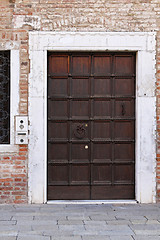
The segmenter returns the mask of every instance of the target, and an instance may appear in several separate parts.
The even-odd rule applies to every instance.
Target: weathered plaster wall
[[[11,49],[11,48],[19,50],[20,62],[20,76],[19,93],[20,97],[19,108],[19,114],[28,115],[28,80],[29,68],[28,41],[29,31],[81,31],[92,32],[90,31],[113,32],[156,32],[157,47],[156,52],[156,61],[157,93],[157,201],[160,201],[160,16],[160,4],[159,0],[0,0],[0,50]],[[22,151],[7,153],[7,150],[0,152],[0,202],[27,202],[27,180],[28,176],[27,145],[23,148],[20,145],[19,149],[23,149]],[[13,175],[13,168],[15,175],[19,175],[16,180]],[[17,159],[22,157],[22,154],[24,159]]]

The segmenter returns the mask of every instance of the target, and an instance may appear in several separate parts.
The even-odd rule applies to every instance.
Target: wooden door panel
[[[115,81],[115,95],[118,96],[130,96],[130,97],[134,96],[134,82],[133,78],[115,78],[114,83]]]
[[[111,101],[107,100],[103,101],[104,100],[95,100],[94,103],[94,116],[97,117],[103,118],[104,117],[109,117],[112,115],[111,108],[112,110],[111,105]]]
[[[95,96],[106,96],[111,95],[111,79],[109,78],[96,78],[92,81],[94,81],[93,90],[94,97]]]
[[[109,161],[110,163],[112,156],[112,147],[111,143],[105,143],[102,142],[98,143],[93,143],[93,162],[107,162]]]
[[[134,188],[135,168],[134,164],[135,160],[135,53],[70,53],[49,53],[48,56],[48,154],[48,200],[59,199],[134,199],[135,193]]]
[[[90,157],[89,156],[89,145],[86,143],[72,143],[71,152],[72,152],[71,157],[71,161],[74,162],[81,162],[79,163],[89,162]]]
[[[115,74],[118,75],[123,76],[127,75],[131,75],[132,76],[135,72],[135,68],[133,58],[133,56],[115,56]]]
[[[68,105],[67,101],[61,100],[56,100],[54,101],[49,101],[48,104],[49,117],[54,117],[63,119],[64,118],[68,116]]]
[[[112,59],[111,56],[94,56],[93,59],[93,74],[96,76],[105,76],[110,75],[111,71],[111,63]]]
[[[123,161],[134,162],[134,147],[135,149],[134,143],[117,143],[115,144],[114,145],[114,150],[115,154],[114,159],[116,161]]]
[[[73,78],[72,81],[72,88],[71,93],[73,97],[85,97],[90,95],[89,80],[90,79],[83,78],[85,79],[77,78]]]
[[[50,165],[48,173],[48,177],[49,177],[48,179],[50,184],[55,185],[68,185],[69,179],[68,180],[69,172],[68,165],[63,164],[59,165],[53,164],[55,165],[51,164]]]
[[[72,59],[72,75],[75,76],[88,76],[90,73],[90,57],[88,56],[73,56]]]
[[[64,76],[68,76],[69,70],[69,56],[65,55],[67,56],[61,56],[51,55],[50,57],[49,70],[49,74],[51,75]]]
[[[114,138],[117,140],[130,140],[134,139],[134,125],[132,121],[126,121],[128,120],[122,121],[123,120],[119,121],[118,120],[114,122]]]
[[[49,78],[48,83],[48,96],[60,96],[64,97],[62,96],[67,96],[68,94],[68,87],[67,82],[68,84],[68,80],[67,78],[59,79]]]
[[[88,164],[78,165],[72,164],[71,167],[71,186],[72,184],[75,185],[90,185],[90,165]]]
[[[92,180],[91,178],[92,185],[97,185],[95,184],[99,185],[98,184],[104,185],[108,184],[107,185],[112,183],[112,165],[110,164],[93,164],[91,170],[92,170],[91,172]]]
[[[68,148],[68,144],[66,143],[56,143],[52,144],[49,144],[48,149],[48,156],[50,160],[50,161],[59,162],[63,163],[64,161],[67,162],[68,162],[68,155],[69,157],[68,153],[69,155]]]
[[[116,99],[115,102],[115,117],[126,118],[126,117],[128,118],[132,117],[133,119],[135,114],[134,111],[134,101],[131,99],[125,99],[127,100],[120,99]]]
[[[88,118],[90,110],[89,106],[89,102],[86,100],[87,101],[77,100],[73,100],[72,103],[71,111],[72,115],[72,117],[77,119],[78,118],[79,120],[79,117],[84,117],[85,119]]]
[[[117,184],[115,183],[126,184],[132,184],[134,181],[134,169],[132,164],[119,164],[118,166],[118,164],[114,166],[114,183]],[[124,173],[126,174],[122,174],[122,172]]]
[[[48,200],[54,200],[52,199],[59,200],[64,200],[68,199],[69,200],[75,200],[80,199],[78,200],[90,199],[90,187],[89,185],[85,186],[86,185],[78,186],[79,185],[71,186],[55,186],[49,185],[48,188]]]
[[[111,123],[108,121],[102,121],[102,120],[100,121],[96,120],[98,121],[94,121],[93,124],[92,128],[93,138],[94,140],[107,139],[111,139],[111,134],[112,136],[111,129]]]
[[[96,186],[91,186],[91,199],[96,200],[107,200],[105,199],[111,200],[116,199],[114,200],[123,199],[134,199],[135,195],[134,194],[134,185],[124,185],[120,184],[118,185],[108,185]]]
[[[68,137],[68,125],[67,121],[65,122],[49,122],[48,125],[48,129],[49,127],[50,131],[48,131],[48,138],[51,139],[64,140],[66,139],[67,141]]]

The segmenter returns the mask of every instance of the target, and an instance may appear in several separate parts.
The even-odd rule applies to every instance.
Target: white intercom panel
[[[16,129],[15,134],[16,132],[15,137],[15,143],[18,144],[28,144],[28,116],[16,116],[15,119],[15,123],[16,127],[15,125],[16,128],[15,131]]]

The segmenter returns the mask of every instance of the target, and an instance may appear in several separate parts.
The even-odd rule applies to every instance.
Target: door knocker
[[[77,138],[81,139],[85,137],[86,131],[86,130],[83,124],[79,124],[75,127],[74,132],[74,136]]]

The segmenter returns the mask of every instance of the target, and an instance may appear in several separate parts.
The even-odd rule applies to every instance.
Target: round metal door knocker
[[[74,132],[74,136],[79,139],[80,139],[84,138],[86,133],[86,129],[84,128],[83,124],[79,124],[75,127]]]

